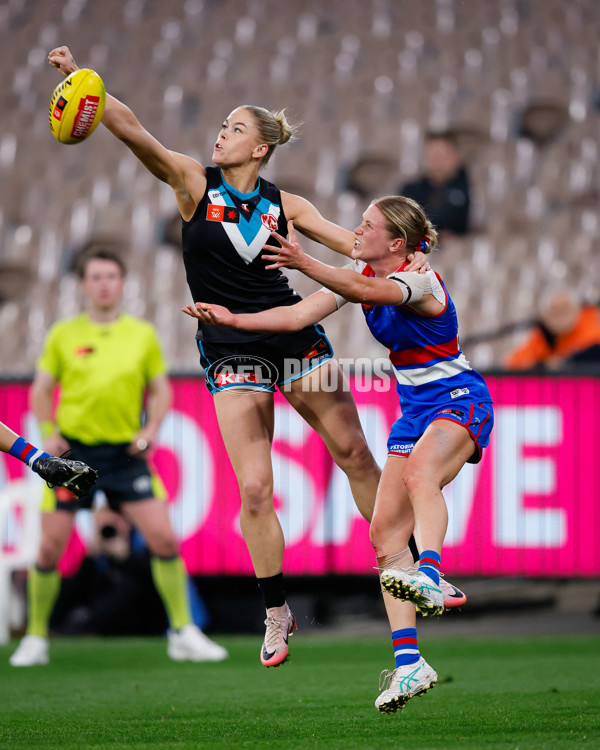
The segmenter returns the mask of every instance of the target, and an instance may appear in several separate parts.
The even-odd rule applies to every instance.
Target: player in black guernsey
[[[261,249],[266,242],[272,243],[271,228],[285,232],[287,222],[281,202],[281,193],[275,185],[259,177],[257,188],[245,196],[226,182],[219,168],[206,167],[206,190],[191,219],[183,222],[183,255],[189,286],[195,302],[205,300],[207,296],[220,299],[227,297],[240,309],[257,311],[268,308],[275,299],[278,305],[294,304],[299,298],[289,285],[286,277],[279,271],[266,271]],[[251,340],[253,334],[205,326],[201,330],[201,340],[237,342]]]
[[[277,666],[288,657],[288,637],[295,628],[295,620],[286,602],[282,570],[284,537],[273,503],[273,475],[271,457],[274,422],[273,390],[277,385],[290,404],[323,439],[333,459],[347,475],[357,507],[367,520],[371,519],[380,471],[367,445],[354,402],[321,328],[312,326],[297,333],[251,336],[217,328],[207,331],[200,327],[198,336],[202,363],[214,400],[220,430],[239,484],[242,504],[240,522],[267,610],[265,639],[260,654],[264,666]],[[172,188],[183,222],[184,258],[188,280],[195,301],[222,303],[233,310],[251,312],[300,300],[280,273],[267,271],[260,253],[273,228],[286,235],[288,219],[305,235],[350,258],[355,235],[322,217],[316,208],[303,197],[284,192],[259,177],[277,145],[288,141],[293,132],[284,115],[250,105],[238,107],[224,120],[211,156],[216,168],[205,168],[191,157],[166,149],[143,127],[128,107],[107,94],[102,123],[133,152],[149,171]],[[67,46],[50,51],[49,62],[66,76],[78,69]],[[421,259],[410,270],[427,262]]]
[[[275,185],[259,177],[257,186],[251,193],[242,193],[227,182],[220,168],[206,167],[206,190],[191,219],[183,222],[183,255],[188,281],[194,302],[228,299],[239,312],[260,311],[276,305],[293,305],[300,297],[289,285],[287,278],[279,271],[267,270],[262,256],[265,243],[272,244],[271,230],[286,232],[287,220],[282,203],[281,193]],[[332,350],[322,328],[315,324],[291,336],[253,333],[199,324],[198,341],[207,384],[211,392],[240,389],[273,392],[275,386],[286,386],[332,357]]]

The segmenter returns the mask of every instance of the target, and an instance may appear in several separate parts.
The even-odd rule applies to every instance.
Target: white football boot
[[[375,708],[384,713],[390,713],[402,708],[413,696],[422,695],[435,685],[439,676],[421,656],[416,663],[400,666],[393,670],[383,670],[380,675],[379,687],[382,691],[375,702]]]
[[[444,609],[444,597],[440,586],[435,584],[431,578],[417,568],[407,568],[405,569],[386,569],[381,574],[381,583],[385,590],[395,598],[413,602],[416,608],[424,616],[443,614]]]
[[[168,634],[168,644],[167,653],[170,658],[176,661],[209,662],[219,662],[229,657],[226,649],[210,640],[195,624],[189,623],[177,631],[170,630]]]
[[[41,665],[47,665],[49,662],[49,643],[47,638],[35,635],[25,635],[22,639],[17,649],[9,659],[9,663],[15,667],[23,667]]]

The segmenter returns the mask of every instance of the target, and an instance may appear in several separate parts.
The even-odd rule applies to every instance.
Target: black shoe
[[[40,475],[47,483],[49,487],[63,486],[71,491],[78,497],[88,494],[97,481],[98,472],[83,462],[66,458],[66,454],[60,457],[51,456],[39,458],[34,467],[34,471]]]

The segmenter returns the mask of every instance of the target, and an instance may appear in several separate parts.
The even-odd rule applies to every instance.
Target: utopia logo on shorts
[[[231,355],[216,362],[212,367],[212,377],[217,387],[224,388],[235,386],[245,386],[252,388],[270,387],[279,379],[278,370],[273,364],[264,359],[255,356],[247,357],[236,355]]]

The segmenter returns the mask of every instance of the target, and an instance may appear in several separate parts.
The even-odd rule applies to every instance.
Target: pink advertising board
[[[495,427],[481,464],[466,467],[445,491],[450,520],[442,559],[445,572],[455,575],[599,576],[600,572],[600,443],[597,428],[600,404],[600,379],[582,377],[488,376],[487,380],[495,402]],[[162,428],[153,461],[168,490],[172,521],[190,573],[201,575],[252,574],[252,567],[239,527],[239,489],[218,431],[212,400],[200,378],[174,379],[174,404]],[[277,394],[275,438],[273,448],[275,501],[286,539],[285,570],[288,575],[373,574],[374,558],[368,539],[368,526],[355,509],[344,474],[335,466],[319,438],[289,406],[282,396]],[[352,387],[367,439],[380,464],[385,461],[388,427],[400,414],[395,391],[388,379],[376,380],[354,376]],[[0,411],[3,421],[35,441],[38,431],[27,404],[28,384],[0,384]],[[63,572],[75,569],[85,550],[87,524],[81,523],[63,559]],[[0,487],[25,475],[23,464],[1,453],[0,458]]]

